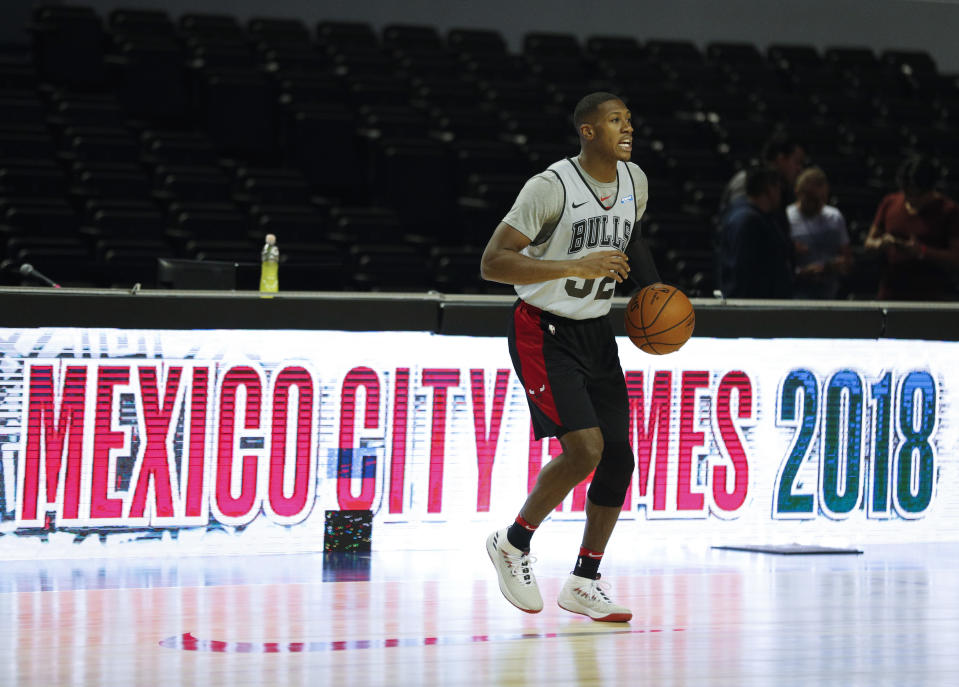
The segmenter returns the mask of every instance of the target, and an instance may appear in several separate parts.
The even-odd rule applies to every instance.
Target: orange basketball
[[[632,343],[645,352],[654,355],[668,354],[681,348],[691,337],[695,324],[695,313],[692,305],[686,295],[676,287],[658,283],[645,287],[632,296],[627,305],[625,316],[625,329]]]

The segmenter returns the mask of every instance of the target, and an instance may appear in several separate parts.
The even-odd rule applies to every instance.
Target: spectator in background
[[[936,190],[940,171],[927,157],[915,156],[904,161],[897,174],[898,192],[887,195],[881,202],[865,243],[867,249],[883,251],[886,261],[881,274],[877,298],[884,300],[945,300],[954,295],[950,272],[959,266],[959,205]]]
[[[805,165],[806,157],[805,150],[796,139],[783,132],[777,132],[767,139],[762,149],[762,164],[778,172],[783,188],[784,206],[790,202],[796,180]],[[730,179],[721,196],[718,216],[721,221],[726,212],[737,202],[744,202],[746,197],[746,170],[741,170]]]
[[[736,202],[724,216],[720,229],[719,262],[719,283],[724,296],[730,298],[792,298],[793,291],[790,242],[778,225],[774,215],[781,210],[782,187],[780,173],[763,165],[748,169],[745,176],[746,190],[745,202]]]
[[[825,173],[817,166],[803,171],[795,181],[796,202],[789,205],[786,210],[796,261],[795,297],[810,299],[836,299],[840,288],[840,276],[848,271],[852,256],[846,222],[841,212],[835,207],[828,205],[829,185]]]
[[[782,235],[789,249],[788,258],[791,270],[795,263],[795,257],[792,250],[792,243],[789,239],[789,226],[784,207],[792,202],[794,184],[806,161],[805,151],[798,141],[784,132],[777,132],[768,138],[762,148],[762,166],[775,171],[780,179],[781,193],[781,204],[774,213],[772,218]],[[714,240],[714,249],[718,257],[721,253],[722,233],[727,214],[738,206],[747,204],[746,180],[747,170],[740,170],[728,182],[721,196],[717,213]],[[722,265],[716,265],[717,283],[722,284]]]

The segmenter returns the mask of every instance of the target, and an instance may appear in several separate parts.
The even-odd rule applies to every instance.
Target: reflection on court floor
[[[546,608],[537,616],[517,612],[500,595],[483,550],[242,557],[82,561],[13,561],[0,568],[0,612],[7,621],[0,632],[0,685],[382,685],[615,684],[804,685],[953,684],[959,677],[959,584],[959,545],[868,546],[863,556],[779,556],[682,547],[645,550],[604,563],[604,577],[612,582],[616,599],[632,607],[636,617],[630,624],[599,624],[561,610],[554,603],[570,562],[562,558],[542,557],[537,564]]]

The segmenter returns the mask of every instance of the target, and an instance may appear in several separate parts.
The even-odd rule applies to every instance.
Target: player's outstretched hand
[[[607,277],[611,277],[621,284],[626,278],[630,270],[627,256],[619,250],[610,250],[591,253],[574,262],[575,276],[581,278],[589,279]]]

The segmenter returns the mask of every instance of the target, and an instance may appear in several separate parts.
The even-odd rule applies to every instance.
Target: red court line
[[[471,644],[523,640],[631,634],[652,634],[666,632],[682,632],[686,628],[672,628],[668,630],[658,629],[638,629],[603,631],[579,632],[524,633],[520,634],[456,636],[415,638],[397,638],[362,640],[325,641],[281,643],[277,642],[235,642],[199,639],[188,632],[180,636],[169,637],[159,642],[162,647],[187,651],[198,651],[220,653],[292,653],[338,651],[384,648]]]

